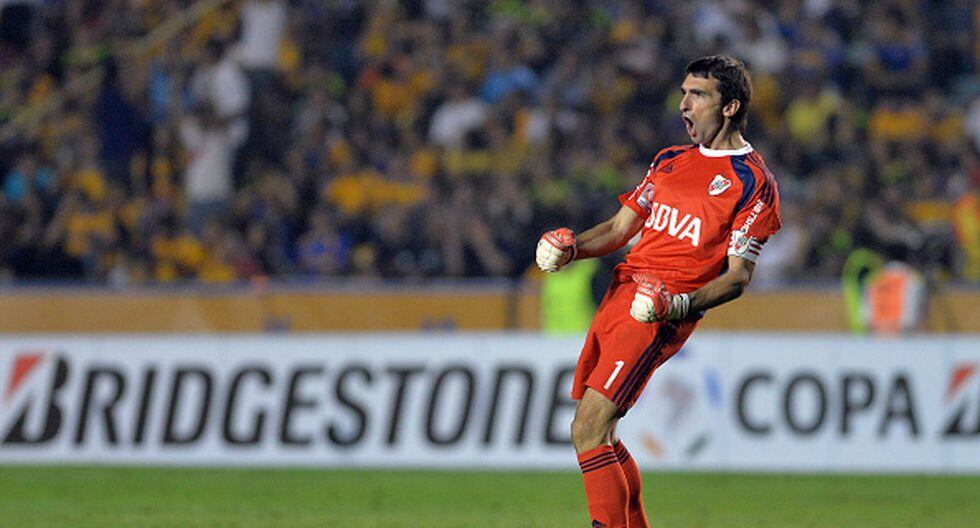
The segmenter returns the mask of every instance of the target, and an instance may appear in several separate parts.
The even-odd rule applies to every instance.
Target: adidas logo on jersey
[[[650,214],[645,223],[646,227],[659,232],[665,232],[670,236],[681,240],[688,239],[693,247],[699,246],[702,223],[701,219],[688,213],[681,216],[677,209],[668,205],[653,202]]]
[[[716,196],[721,194],[731,186],[731,181],[720,174],[717,174],[709,185],[708,194],[712,196]]]

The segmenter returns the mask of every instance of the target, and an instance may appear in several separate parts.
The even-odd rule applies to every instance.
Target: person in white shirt
[[[206,44],[204,63],[200,64],[194,72],[190,81],[191,93],[198,104],[206,104],[212,107],[216,117],[237,129],[235,134],[248,135],[248,112],[251,96],[248,80],[233,55],[220,40],[213,39]]]
[[[468,95],[463,86],[459,85],[454,85],[449,88],[449,97],[434,113],[431,120],[429,131],[429,138],[431,142],[442,147],[451,148],[461,146],[467,133],[482,126],[488,117],[488,109],[486,104],[476,97]]]
[[[281,0],[248,0],[243,5],[241,15],[241,38],[238,44],[238,57],[241,65],[247,72],[266,72],[275,70],[277,66],[279,48],[287,22],[287,3]]]
[[[205,222],[211,218],[219,218],[223,215],[234,193],[233,176],[234,154],[245,138],[244,130],[220,119],[214,109],[206,104],[200,107],[194,115],[182,117],[180,125],[180,138],[187,152],[188,161],[184,177],[183,186],[187,212],[187,223],[195,233],[200,234]]]

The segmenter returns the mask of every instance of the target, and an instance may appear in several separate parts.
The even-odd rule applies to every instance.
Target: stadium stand
[[[955,280],[980,281],[980,163],[980,86],[978,75],[980,7],[968,0],[913,2],[902,1],[798,0],[769,11],[766,2],[686,2],[446,1],[326,2],[308,0],[186,1],[51,1],[2,3],[0,26],[0,281],[64,279],[114,285],[183,281],[227,284],[255,277],[522,277],[539,233],[560,219],[576,227],[589,226],[619,206],[612,197],[638,182],[657,148],[686,140],[677,112],[679,73],[688,59],[705,53],[730,52],[744,59],[756,75],[748,139],[766,154],[783,191],[785,225],[760,262],[759,280],[770,283],[838,278],[847,255],[860,246]]]

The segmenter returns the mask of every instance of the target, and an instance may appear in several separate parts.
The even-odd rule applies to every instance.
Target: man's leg
[[[609,440],[617,419],[618,409],[616,405],[597,391],[588,388],[578,404],[572,426],[572,441],[576,450],[583,477],[587,498],[588,508],[594,528],[626,528],[628,524],[628,482]]]
[[[642,487],[641,476],[639,469],[626,447],[615,433],[615,423],[609,436],[612,447],[626,478],[628,486],[628,512],[629,528],[648,528],[649,524],[642,501],[641,492]]]

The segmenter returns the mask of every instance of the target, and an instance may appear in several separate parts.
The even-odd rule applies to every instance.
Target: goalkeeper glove
[[[633,278],[638,285],[630,311],[631,316],[638,321],[644,323],[659,321],[671,321],[683,319],[687,316],[690,305],[690,297],[686,294],[671,294],[661,280],[641,274],[636,274]]]
[[[546,272],[555,272],[572,260],[577,252],[575,236],[570,228],[560,228],[543,234],[537,245],[536,252],[536,262],[540,269]]]

